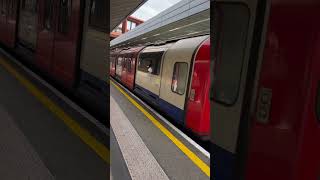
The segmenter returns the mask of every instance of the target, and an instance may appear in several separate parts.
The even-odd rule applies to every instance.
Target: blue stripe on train
[[[235,166],[235,155],[232,153],[212,143],[211,144],[211,150],[212,154],[213,168],[211,168],[212,174],[213,179],[218,180],[230,180],[234,179],[233,175]]]
[[[160,98],[158,97],[160,96],[156,95],[150,91],[138,85],[136,85],[134,89],[134,92],[141,96],[144,100],[148,102],[160,110],[178,123],[183,125],[184,123],[184,111],[171,104]]]
[[[164,112],[178,123],[184,125],[184,111],[169,103],[165,101],[160,98],[159,101],[159,106]]]

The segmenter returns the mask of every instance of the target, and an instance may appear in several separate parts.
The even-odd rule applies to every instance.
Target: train
[[[109,19],[107,13],[109,10],[109,3],[104,0],[48,0],[44,1],[30,0],[0,0],[0,45],[8,51],[18,57],[19,60],[32,69],[40,74],[59,88],[64,90],[71,97],[77,101],[94,116],[103,123],[108,124],[107,121],[109,114],[107,110],[109,86],[108,83],[108,64],[107,59],[109,51],[106,47],[108,43]]]
[[[213,77],[212,89],[210,93],[211,111],[211,151],[213,155],[211,173],[214,180],[232,180],[236,179],[257,180],[315,180],[320,178],[320,59],[320,26],[318,22],[320,18],[320,1],[312,0],[270,0],[266,1],[252,0],[217,0],[211,4],[213,34],[211,54],[214,63],[212,67]]]
[[[178,124],[189,130],[195,135],[205,140],[210,135],[210,103],[209,99],[210,85],[210,35],[201,35],[203,36],[192,37],[142,46],[113,48],[110,53],[110,76],[119,82],[125,87],[143,100]]]

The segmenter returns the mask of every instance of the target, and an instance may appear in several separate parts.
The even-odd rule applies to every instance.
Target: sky
[[[182,0],[148,0],[145,4],[140,7],[137,11],[132,14],[132,16],[143,20],[145,21],[155,16],[161,12],[172,6]]]

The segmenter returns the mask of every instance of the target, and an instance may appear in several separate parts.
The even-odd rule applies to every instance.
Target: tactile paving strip
[[[111,115],[110,120],[111,126],[115,135],[121,150],[123,156],[126,163],[132,179],[135,180],[144,180],[142,179],[150,180],[148,179],[157,180],[165,180],[169,179],[168,177],[152,154],[146,146],[141,138],[125,115],[115,101],[111,95],[110,100],[110,113]]]

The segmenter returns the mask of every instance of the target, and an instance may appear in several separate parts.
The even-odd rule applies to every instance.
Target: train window
[[[51,0],[46,0],[45,3],[45,10],[44,23],[43,21],[44,25],[44,28],[48,30],[52,30],[53,26],[53,2],[55,1]]]
[[[159,75],[160,74],[160,70],[162,57],[164,53],[163,51],[159,52],[154,52],[142,53],[139,57],[138,66],[138,70],[143,72],[150,73],[155,75]]]
[[[58,29],[60,33],[62,33],[67,34],[69,30],[69,19],[71,18],[71,14],[72,0],[60,0],[60,5],[59,20]]]
[[[317,90],[317,94],[316,97],[317,95],[316,100],[316,115],[319,122],[320,122],[320,81],[318,84]]]
[[[131,61],[132,63],[131,59],[132,58],[127,58],[127,71],[131,73]]]
[[[172,91],[180,95],[182,95],[184,94],[187,82],[188,72],[188,64],[184,62],[176,62],[174,66],[173,76],[172,79],[172,83],[171,87]]]
[[[107,27],[107,2],[109,1],[105,0],[92,0],[91,3],[90,8],[91,6],[90,12],[89,25],[91,28],[98,29],[98,30],[103,32],[107,32],[108,28]]]
[[[116,61],[117,66],[122,66],[123,57],[118,57],[117,62]]]
[[[215,69],[215,75],[213,80],[214,88],[213,95],[213,99],[217,102],[227,105],[231,105],[235,103],[238,96],[241,79],[242,66],[244,58],[246,45],[248,27],[249,17],[249,13],[247,7],[241,4],[220,4],[216,6],[216,17],[215,17],[218,29],[215,43],[217,43],[217,47],[215,49],[215,66],[218,66]]]

